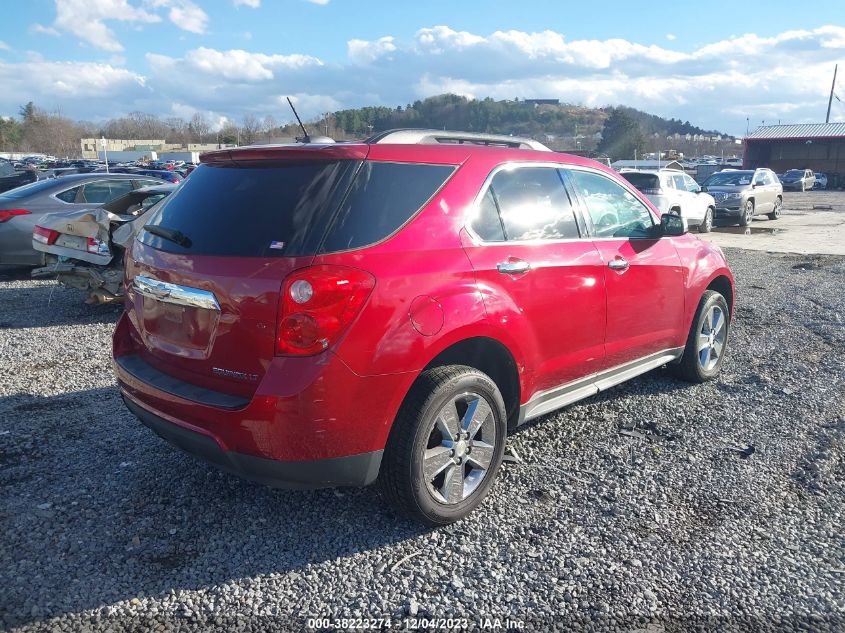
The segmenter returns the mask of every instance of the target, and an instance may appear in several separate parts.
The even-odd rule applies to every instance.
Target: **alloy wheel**
[[[496,433],[494,414],[486,399],[476,393],[469,392],[454,396],[439,412],[432,423],[422,463],[424,478],[430,494],[440,503],[450,505],[459,503],[468,497],[476,490],[488,473],[495,453]]]
[[[714,305],[709,310],[703,322],[698,338],[698,353],[700,366],[706,371],[711,371],[719,362],[723,353],[727,334],[726,317],[721,307]]]
[[[750,200],[746,202],[744,209],[744,216],[746,224],[750,224],[753,218],[754,203]]]

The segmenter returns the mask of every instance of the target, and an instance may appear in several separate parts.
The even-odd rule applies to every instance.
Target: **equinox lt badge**
[[[213,367],[212,371],[215,375],[223,377],[234,378],[254,382],[258,380],[258,376],[257,374],[241,372],[217,367]]]

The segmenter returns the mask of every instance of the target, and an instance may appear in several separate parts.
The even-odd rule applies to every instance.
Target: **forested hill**
[[[605,120],[614,108],[590,108],[568,104],[550,105],[546,104],[538,105],[524,101],[495,101],[490,98],[477,100],[451,94],[444,94],[395,108],[383,107],[366,107],[333,112],[334,126],[348,135],[361,137],[373,132],[402,127],[449,129],[539,137],[543,135],[565,137],[592,135],[601,131]],[[721,134],[717,131],[705,130],[686,122],[675,119],[666,119],[631,108],[621,107],[624,112],[638,123],[643,134]]]

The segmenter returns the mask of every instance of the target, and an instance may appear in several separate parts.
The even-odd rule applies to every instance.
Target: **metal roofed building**
[[[780,174],[789,169],[809,169],[838,177],[833,186],[845,186],[845,122],[832,123],[760,126],[745,138],[744,168],[768,167]]]
[[[671,169],[683,171],[683,167],[678,161],[672,160],[644,160],[618,160],[612,163],[612,168],[617,171],[624,169],[643,169],[647,170],[666,169]]]

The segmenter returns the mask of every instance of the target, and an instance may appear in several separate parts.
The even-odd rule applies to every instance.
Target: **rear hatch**
[[[214,152],[145,222],[148,228],[140,231],[127,260],[127,311],[134,329],[135,351],[146,363],[164,373],[199,386],[239,396],[252,396],[274,355],[280,287],[284,278],[293,271],[311,264],[328,225],[367,153],[366,146],[321,147],[276,148]]]

